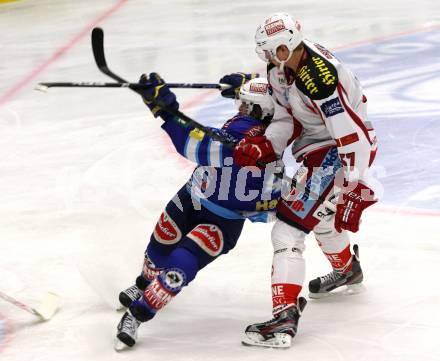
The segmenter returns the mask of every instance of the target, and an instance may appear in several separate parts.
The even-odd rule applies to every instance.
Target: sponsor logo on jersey
[[[311,95],[318,93],[318,89],[314,79],[310,74],[311,69],[310,69],[308,65],[303,65],[300,69],[298,73],[298,77]]]
[[[267,36],[272,36],[280,32],[281,31],[286,29],[283,20],[280,19],[273,22],[269,23],[264,27],[266,32]]]
[[[322,58],[317,56],[312,57],[312,59],[315,64],[319,74],[318,75],[321,79],[324,84],[327,85],[332,85],[336,84],[336,76],[331,73],[331,72]]]
[[[322,111],[327,118],[344,112],[344,109],[338,97],[331,99],[330,100],[323,103],[320,107]]]
[[[304,211],[304,202],[301,200],[296,200],[292,202],[290,206],[294,211],[300,212]]]
[[[277,205],[278,201],[277,199],[275,199],[271,200],[257,201],[255,210],[258,211],[266,211],[275,209]]]
[[[212,257],[216,257],[222,252],[224,244],[223,234],[221,230],[218,226],[210,224],[200,224],[189,233],[187,237],[191,239],[201,248]]]
[[[268,87],[268,85],[264,83],[254,83],[250,84],[250,91],[255,93],[266,94]]]
[[[311,49],[306,47],[308,57],[305,62],[299,69],[295,81],[297,88],[312,99],[314,100],[325,99],[334,93],[338,80],[338,75],[335,66],[322,56]]]
[[[161,215],[156,225],[153,233],[156,240],[161,243],[169,245],[177,243],[181,238],[182,234],[178,226],[168,214],[165,210]]]

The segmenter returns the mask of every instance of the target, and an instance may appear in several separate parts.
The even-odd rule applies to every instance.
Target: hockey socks
[[[350,271],[352,267],[352,254],[350,248],[350,244],[348,244],[343,250],[339,252],[331,253],[324,252],[325,255],[331,264],[332,267],[335,272],[342,273],[346,273]]]
[[[140,299],[135,301],[130,305],[129,309],[135,318],[141,322],[145,322],[153,318],[157,312],[167,305],[181,290],[184,285],[186,285],[186,275],[182,270],[175,268],[168,269],[162,273],[157,277],[148,285]]]
[[[275,284],[272,284],[272,298],[273,310],[272,312],[274,316],[296,305],[298,296],[301,291],[302,287],[301,285],[285,283],[279,283]]]

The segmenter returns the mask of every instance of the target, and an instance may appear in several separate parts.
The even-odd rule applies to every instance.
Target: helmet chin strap
[[[274,57],[274,58],[279,64],[279,70],[283,72],[284,72],[284,67],[286,62],[289,61],[289,60],[293,54],[293,50],[289,50],[289,54],[287,58],[288,59],[282,60],[284,61],[279,60],[277,56]]]

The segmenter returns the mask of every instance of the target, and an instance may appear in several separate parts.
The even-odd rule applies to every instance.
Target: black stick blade
[[[107,67],[107,66],[104,53],[104,33],[102,29],[98,27],[95,27],[92,31],[91,37],[93,54],[94,54],[94,58],[98,68]]]
[[[95,61],[100,71],[119,82],[126,83],[127,81],[114,73],[108,68],[105,57],[104,48],[104,30],[96,26],[92,31],[91,37],[92,47],[93,52]]]

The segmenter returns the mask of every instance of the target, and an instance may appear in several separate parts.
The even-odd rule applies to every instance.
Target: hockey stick
[[[110,70],[105,59],[104,44],[104,33],[102,29],[97,27],[92,30],[91,41],[95,61],[100,71],[120,83],[127,83],[127,81]],[[161,109],[179,118],[179,123],[183,126],[192,126],[209,135],[213,139],[220,142],[225,146],[231,149],[235,148],[235,143],[214,132],[209,128],[199,123],[178,110],[172,109],[165,104],[159,101],[154,101]],[[287,176],[282,173],[275,173],[276,176],[287,182],[299,192],[304,193],[307,199],[311,199],[316,200],[334,212],[336,211],[335,205],[320,195],[314,192],[308,187]],[[267,165],[263,162],[257,161],[257,165],[264,167]],[[142,93],[137,89],[131,89],[134,91],[142,96]]]
[[[0,298],[36,316],[45,321],[51,319],[57,310],[59,306],[59,296],[53,293],[48,292],[45,295],[39,306],[36,308],[31,307],[2,292],[0,290]]]
[[[35,89],[42,91],[46,91],[52,87],[71,87],[104,88],[120,88],[141,89],[145,89],[147,85],[139,83],[125,83],[127,82],[119,83],[97,82],[44,82],[38,84]],[[231,86],[227,84],[219,83],[167,83],[168,87],[173,88],[180,88],[203,89],[214,89],[225,90],[230,88]]]
[[[92,42],[92,48],[95,61],[100,71],[120,83],[127,83],[127,81],[111,71],[108,67],[105,57],[104,48],[104,33],[102,29],[97,27],[93,29],[91,38]],[[236,144],[222,137],[210,129],[197,122],[178,110],[171,109],[161,102],[159,101],[154,101],[158,106],[167,112],[179,118],[180,123],[185,126],[189,125],[197,128],[207,134],[213,139],[223,143],[226,146],[233,149]],[[137,89],[131,89],[142,96],[142,93]]]

